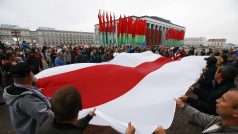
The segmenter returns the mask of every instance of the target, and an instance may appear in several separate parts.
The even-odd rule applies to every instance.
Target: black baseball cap
[[[10,73],[13,78],[21,78],[27,76],[32,70],[30,66],[27,62],[21,62],[15,65],[12,65],[14,66],[10,69]]]

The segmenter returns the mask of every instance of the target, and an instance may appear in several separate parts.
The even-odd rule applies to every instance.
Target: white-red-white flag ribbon
[[[154,131],[155,127],[159,124],[167,128],[170,126],[175,112],[175,103],[173,99],[184,94],[187,90],[197,79],[205,66],[204,56],[193,56],[185,57],[178,61],[174,61],[148,51],[143,53],[121,53],[116,55],[114,59],[108,62],[96,64],[92,63],[88,63],[74,64],[51,68],[43,71],[36,75],[38,79],[37,84],[39,88],[43,88],[43,93],[47,96],[51,96],[60,88],[67,85],[71,85],[77,88],[81,94],[83,102],[83,108],[85,109],[78,114],[82,116],[92,108],[96,107],[97,111],[96,112],[97,116],[89,123],[97,125],[107,125],[112,127],[121,133],[125,132],[128,122],[132,122],[136,128],[136,133],[146,134]]]

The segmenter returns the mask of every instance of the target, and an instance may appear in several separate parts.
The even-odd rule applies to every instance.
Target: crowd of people
[[[133,53],[139,53],[149,50],[153,52],[176,60],[189,55],[209,55],[204,59],[207,63],[203,70],[203,72],[197,82],[199,87],[190,87],[188,91],[196,95],[196,98],[184,95],[176,99],[176,103],[179,108],[196,123],[204,128],[203,133],[209,134],[214,133],[218,134],[227,133],[231,134],[238,133],[238,69],[238,64],[236,58],[236,51],[230,50],[219,51],[210,49],[207,53],[204,49],[198,52],[194,48],[190,48],[187,52],[184,48],[172,48],[162,47],[144,48],[127,46],[119,47],[114,46],[112,47],[83,47],[79,46],[69,47],[50,47],[44,46],[40,49],[34,45],[31,46],[24,41],[21,46],[14,48],[7,46],[0,42],[1,74],[1,85],[4,89],[3,96],[5,102],[9,107],[10,115],[12,124],[17,134],[48,134],[52,133],[63,134],[68,133],[72,134],[77,133],[82,133],[88,125],[90,120],[95,116],[95,108],[82,119],[78,120],[78,113],[82,108],[82,104],[81,95],[75,87],[69,86],[63,87],[56,92],[51,98],[44,96],[41,92],[34,84],[37,79],[33,76],[43,70],[43,63],[45,60],[49,68],[68,64],[79,63],[94,63],[105,62],[113,59],[113,54],[122,52]],[[128,123],[128,127],[125,133],[130,134],[134,134],[136,130],[132,123]],[[166,134],[166,130],[161,127],[157,127],[153,134]]]

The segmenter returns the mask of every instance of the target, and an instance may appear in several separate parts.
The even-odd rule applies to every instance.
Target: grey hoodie
[[[53,114],[50,109],[50,104],[48,100],[37,89],[33,88],[25,88],[24,85],[15,84],[15,86],[10,86],[5,88],[4,90],[3,97],[7,105],[9,105],[10,116],[11,118],[11,122],[15,130],[16,130],[16,134],[36,134],[39,128],[44,121],[49,118],[53,118]]]

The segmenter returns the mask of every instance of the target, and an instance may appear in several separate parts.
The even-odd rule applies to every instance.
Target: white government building
[[[204,37],[193,37],[189,38],[185,38],[184,41],[184,46],[191,47],[196,47],[194,48],[199,47],[207,46],[207,39]]]
[[[229,48],[229,47],[226,42],[226,39],[222,38],[223,39],[209,39],[208,42],[208,47],[213,48],[221,49],[225,49]]]
[[[226,42],[228,41],[224,38],[216,39],[208,39],[208,40],[204,37],[194,37],[190,38],[185,38],[184,42],[184,46],[190,47],[194,47],[196,48],[201,47],[205,47],[215,49],[227,49],[233,48],[237,47],[233,44],[229,43]]]
[[[37,44],[40,46],[46,45],[51,46],[70,45],[88,45],[95,44],[95,33],[87,32],[67,31],[59,30],[55,30],[55,28],[40,27],[34,31],[29,30],[29,28],[22,28],[16,25],[12,25],[2,24],[0,28],[0,39],[3,43],[10,44],[16,44],[18,40],[20,43],[24,40],[32,44],[33,43]]]

